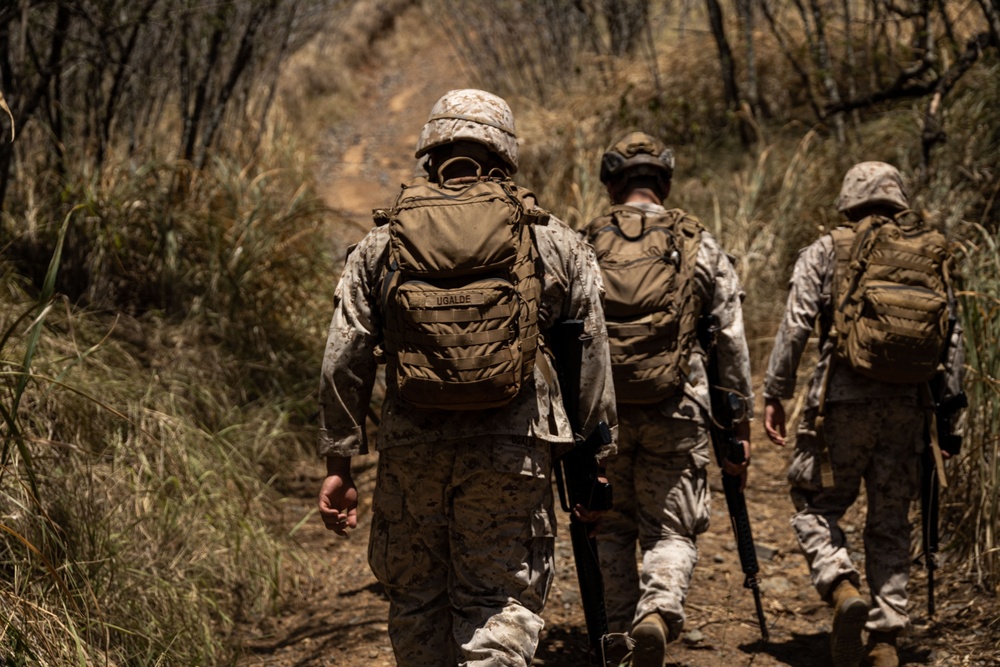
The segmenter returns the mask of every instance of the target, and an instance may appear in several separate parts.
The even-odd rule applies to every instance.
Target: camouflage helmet
[[[909,205],[900,173],[894,166],[878,161],[865,161],[857,164],[850,168],[845,175],[840,193],[836,203],[837,210],[843,213],[859,207],[885,206],[900,210],[908,209]]]
[[[631,132],[614,143],[602,156],[600,172],[600,181],[606,185],[619,179],[626,170],[630,175],[643,172],[654,173],[668,180],[672,177],[675,162],[672,150],[656,138],[642,132]]]
[[[512,111],[506,101],[492,93],[475,89],[450,90],[436,102],[420,132],[415,157],[420,158],[434,148],[458,140],[469,140],[485,145],[509,166],[511,175],[517,170],[518,150]]]

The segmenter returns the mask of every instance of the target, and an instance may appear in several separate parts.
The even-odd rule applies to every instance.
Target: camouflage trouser
[[[380,451],[368,559],[373,572],[384,587],[390,602],[389,633],[398,666],[458,665],[522,666],[530,664],[543,623],[540,615],[553,577],[554,545],[549,444],[516,445],[481,439],[477,440],[390,448]]]
[[[666,418],[658,406],[619,406],[619,430],[618,455],[609,460],[608,473],[614,499],[614,509],[602,520],[598,536],[599,554],[604,580],[609,626],[612,632],[627,632],[643,617],[658,611],[671,625],[680,628],[685,620],[683,606],[698,556],[695,540],[697,535],[707,530],[709,522],[709,493],[706,480],[709,442],[706,429],[697,421]],[[636,557],[636,544],[642,553],[641,579]]]
[[[827,405],[824,429],[834,476],[833,488],[820,488],[820,467],[822,451],[815,433],[807,429],[813,415],[808,415],[797,435],[795,452],[788,472],[792,499],[798,511],[790,521],[810,567],[812,580],[822,598],[828,599],[833,583],[844,576],[860,587],[860,576],[850,559],[846,537],[838,522],[859,496],[860,482],[864,480],[867,497],[867,517],[863,538],[865,553],[865,572],[873,603],[866,628],[870,630],[889,631],[904,630],[908,625],[906,588],[910,566],[909,552],[911,527],[908,515],[911,502],[919,493],[920,453],[923,448],[924,412],[911,400],[886,400],[866,403],[831,403]]]

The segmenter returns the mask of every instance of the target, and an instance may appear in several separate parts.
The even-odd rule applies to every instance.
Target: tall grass
[[[284,536],[288,527],[272,523],[281,499],[270,484],[291,458],[311,456],[315,385],[336,277],[330,214],[312,192],[313,167],[306,149],[332,119],[316,122],[316,95],[337,109],[336,121],[355,101],[355,82],[342,76],[333,87],[292,99],[291,117],[276,106],[267,119],[227,125],[226,144],[207,156],[204,167],[152,157],[126,159],[129,136],[114,136],[99,170],[70,158],[59,173],[50,170],[37,134],[23,135],[15,146],[18,179],[9,192],[0,219],[0,418],[0,662],[10,665],[206,665],[231,663],[239,649],[238,627],[273,612],[294,585],[282,579],[283,561],[298,557]],[[408,2],[355,3],[324,54],[357,65]],[[171,124],[146,126],[148,155],[163,156],[162,146],[176,146]],[[310,115],[307,128],[295,113]],[[328,57],[315,68],[331,69]]]
[[[1000,414],[997,410],[1000,385],[1000,356],[996,347],[1000,328],[1000,262],[996,259],[1000,233],[1000,208],[997,200],[1000,178],[995,169],[995,157],[1000,148],[1000,125],[993,110],[1000,101],[1000,65],[994,62],[970,75],[967,86],[957,91],[950,113],[954,130],[949,136],[948,144],[935,156],[938,166],[926,187],[919,192],[918,201],[957,244],[957,285],[960,297],[960,318],[965,332],[966,388],[970,404],[965,416],[963,453],[949,465],[949,487],[943,497],[944,533],[951,560],[985,590],[1000,594]]]
[[[1000,232],[990,231],[978,224],[963,225],[965,238],[960,247],[963,271],[960,296],[966,342],[968,376],[966,385],[970,406],[966,414],[963,452],[951,477],[954,481],[948,496],[951,512],[958,515],[961,529],[956,535],[953,546],[966,556],[976,581],[990,590],[1000,590],[1000,495],[996,491],[1000,486],[1000,349],[996,346],[1000,335]]]
[[[324,212],[311,193],[300,153],[277,133],[251,154],[217,158],[210,169],[194,174],[187,197],[177,198],[170,187],[179,165],[149,165],[133,171],[120,167],[66,190],[79,204],[63,225],[45,226],[51,206],[5,219],[9,230],[26,229],[25,216],[37,220],[35,243],[56,248],[40,289],[15,274],[6,257],[0,266],[9,278],[0,297],[0,405],[3,409],[3,457],[0,479],[0,655],[9,664],[218,664],[232,658],[235,625],[272,611],[286,587],[280,576],[284,540],[269,522],[277,497],[267,484],[284,460],[308,452],[306,435],[327,312],[315,303],[328,303],[332,289],[321,229]],[[59,271],[71,271],[75,284]]]

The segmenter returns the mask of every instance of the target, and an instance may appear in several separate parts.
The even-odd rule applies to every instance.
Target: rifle
[[[932,440],[932,434],[928,431],[925,435],[928,442],[924,452],[921,486],[921,520],[924,564],[927,575],[927,602],[928,616],[933,617],[936,609],[934,592],[935,584],[935,572],[939,566],[937,556],[939,548],[939,489],[941,485],[938,468],[938,460]],[[942,388],[936,383],[932,383],[931,392],[934,403],[935,418],[931,428],[936,428],[937,444],[940,450],[954,456],[959,453],[962,442],[962,436],[954,433],[954,420],[959,411],[968,406],[967,396],[963,392],[942,402],[941,398]]]
[[[611,488],[609,483],[600,480],[596,456],[601,447],[611,442],[611,431],[603,420],[585,439],[581,434],[582,426],[579,422],[580,369],[583,349],[582,344],[583,322],[579,320],[565,320],[553,326],[547,336],[555,357],[556,369],[564,404],[576,442],[575,446],[555,462],[555,475],[562,509],[570,514],[570,534],[591,652],[606,666],[608,624],[605,605],[603,579],[598,560],[596,540],[589,536],[590,528],[572,513],[577,503],[590,510],[598,511],[611,509]]]
[[[697,336],[706,355],[706,371],[710,394],[712,413],[709,423],[710,436],[718,465],[722,468],[725,460],[738,464],[746,460],[743,445],[736,436],[734,427],[737,422],[737,416],[745,412],[745,405],[742,397],[721,387],[717,355],[715,351],[716,338],[720,327],[717,317],[713,315],[700,317]],[[744,587],[750,589],[753,593],[760,632],[764,643],[770,640],[763,610],[758,578],[759,568],[744,494],[740,488],[740,477],[730,475],[722,469],[722,483],[744,577]]]

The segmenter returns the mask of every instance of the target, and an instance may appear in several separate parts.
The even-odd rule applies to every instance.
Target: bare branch
[[[995,0],[978,0],[984,14],[988,22],[990,30],[993,45],[1000,45],[1000,3]]]
[[[807,92],[808,99],[814,113],[818,118],[823,114],[813,92],[809,72],[802,65],[791,49],[789,37],[785,35],[777,20],[776,14],[771,4],[771,0],[762,0],[761,6],[771,28],[772,33],[777,41],[786,59],[798,75],[802,83],[803,90]]]
[[[931,151],[935,145],[945,140],[945,135],[939,120],[939,113],[944,99],[968,70],[979,60],[983,51],[991,42],[991,35],[987,33],[981,33],[968,42],[964,54],[935,83],[932,96],[928,103],[924,121],[924,126],[922,134],[922,155],[921,178],[926,179],[929,172]]]
[[[824,13],[817,0],[811,0],[811,11],[815,29],[815,41],[811,45],[824,89],[831,104],[837,105],[841,99],[836,81],[833,76],[833,68],[826,36],[826,23]],[[842,115],[834,112],[833,118],[837,139],[842,143],[845,139],[844,124]],[[804,24],[809,22],[804,18]]]
[[[882,102],[894,99],[918,98],[940,92],[944,94],[951,90],[964,73],[977,61],[990,42],[990,34],[981,33],[968,41],[965,52],[945,74],[930,80],[915,80],[911,78],[898,77],[894,84],[888,88],[857,99],[843,101],[837,105],[828,105],[827,112],[831,113],[871,107]]]

